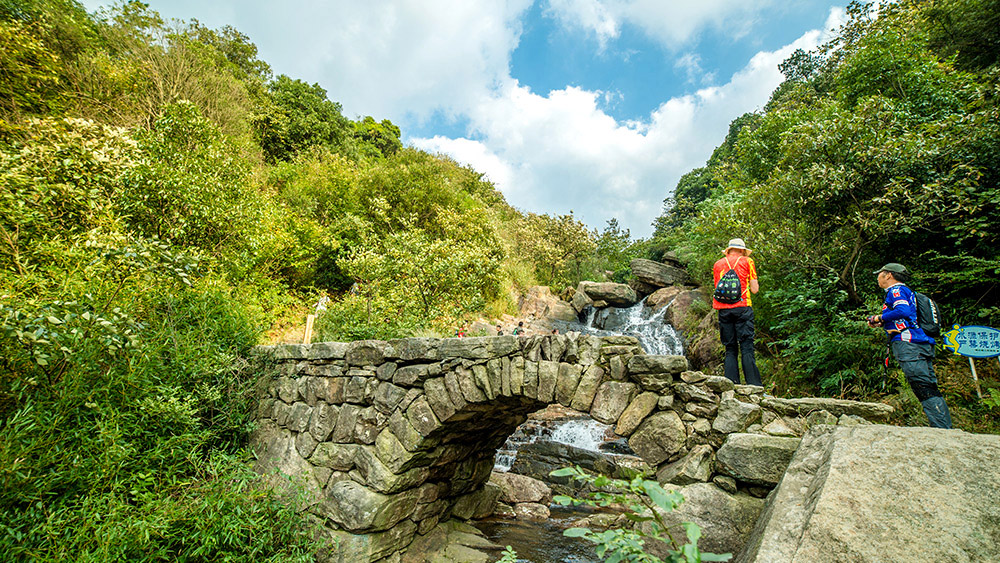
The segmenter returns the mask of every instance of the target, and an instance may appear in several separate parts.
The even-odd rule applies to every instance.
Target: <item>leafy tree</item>
[[[385,119],[378,123],[370,116],[366,116],[363,120],[354,123],[354,136],[359,142],[359,147],[362,152],[375,157],[391,157],[401,150],[402,146],[400,139],[400,129],[390,121]]]
[[[341,115],[341,105],[326,98],[326,91],[317,84],[310,85],[300,80],[281,75],[267,86],[273,109],[257,115],[254,124],[254,130],[267,159],[272,162],[287,160],[312,146],[326,147],[334,151],[342,151],[350,148],[349,141],[353,133],[350,121]]]
[[[59,57],[46,44],[35,30],[43,24],[26,24],[16,20],[0,21],[0,74],[3,78],[0,82],[0,114],[9,117],[25,113],[46,113],[56,101],[55,95],[58,90],[59,78]]]
[[[923,16],[928,34],[929,46],[946,57],[955,55],[957,68],[968,70],[981,70],[996,66],[1000,61],[1000,3],[996,0],[937,0],[928,3],[923,11]]]

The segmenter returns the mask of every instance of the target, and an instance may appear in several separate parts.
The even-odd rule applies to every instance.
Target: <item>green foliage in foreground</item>
[[[597,531],[586,528],[569,528],[563,534],[569,537],[581,537],[596,544],[596,553],[607,563],[631,562],[636,563],[695,563],[713,561],[730,561],[732,554],[719,555],[701,552],[696,545],[702,533],[695,523],[686,522],[682,524],[687,541],[678,541],[663,518],[663,513],[675,510],[684,500],[680,493],[673,491],[667,492],[656,482],[638,476],[629,481],[610,478],[602,475],[591,475],[577,466],[560,469],[549,473],[555,477],[569,477],[597,489],[584,500],[561,495],[554,497],[554,502],[566,506],[583,504],[596,507],[620,505],[627,509],[626,516],[632,523],[649,525],[649,533],[638,527]],[[664,543],[668,556],[665,560],[648,553],[645,546],[650,540]]]

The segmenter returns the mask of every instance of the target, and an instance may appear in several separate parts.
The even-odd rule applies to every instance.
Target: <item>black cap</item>
[[[888,263],[879,269],[873,272],[873,274],[878,274],[884,271],[892,273],[905,274],[909,275],[909,271],[903,265],[896,263]]]

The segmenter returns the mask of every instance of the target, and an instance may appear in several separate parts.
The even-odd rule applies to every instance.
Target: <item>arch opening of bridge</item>
[[[674,465],[700,447],[710,448],[712,429],[696,429],[681,417],[715,416],[720,393],[734,389],[728,379],[697,374],[697,386],[681,380],[688,373],[684,356],[646,356],[633,337],[601,337],[573,334],[560,335],[376,341],[260,347],[259,356],[277,364],[276,374],[262,389],[253,444],[257,458],[255,467],[277,486],[305,492],[305,509],[338,545],[327,557],[334,561],[392,561],[415,539],[451,518],[467,520],[492,501],[485,493],[497,450],[530,413],[557,403],[580,411],[614,427],[646,463],[655,468]]]

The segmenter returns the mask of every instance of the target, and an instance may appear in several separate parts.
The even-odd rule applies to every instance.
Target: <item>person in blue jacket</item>
[[[952,428],[952,423],[948,407],[938,387],[933,365],[935,340],[924,333],[917,323],[916,297],[913,291],[904,284],[910,279],[910,273],[902,264],[888,263],[875,272],[878,284],[886,293],[881,314],[868,317],[868,324],[873,327],[881,327],[885,330],[894,356],[899,363],[911,388],[920,402],[931,426],[941,428]]]

